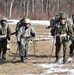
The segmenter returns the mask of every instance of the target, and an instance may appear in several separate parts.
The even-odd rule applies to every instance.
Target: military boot
[[[63,64],[67,64],[71,63],[71,61],[67,59],[64,59],[63,62]]]
[[[25,60],[30,60],[30,57],[29,59],[28,55],[27,53],[24,57]]]
[[[26,60],[30,60],[30,58],[28,56],[28,52],[26,50],[25,53],[24,59]]]
[[[3,54],[2,57],[3,60],[6,60],[6,54]]]
[[[56,58],[55,63],[59,63],[59,60],[57,59]]]
[[[20,62],[24,62],[24,57],[22,55],[21,58]]]

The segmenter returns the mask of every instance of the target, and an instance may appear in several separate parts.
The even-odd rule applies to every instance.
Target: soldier
[[[17,38],[17,42],[19,46],[19,54],[21,58],[20,62],[24,62],[23,58],[24,58],[25,55],[25,58],[28,57],[28,53],[30,44],[30,39],[31,37],[35,37],[35,32],[33,26],[30,25],[30,19],[26,18],[24,21],[23,25],[21,27],[18,32]]]
[[[11,33],[9,25],[7,23],[7,19],[3,17],[2,16],[1,20],[0,33],[0,59],[6,60],[6,56],[7,46],[7,40],[10,40],[10,33]]]
[[[70,37],[70,38],[72,42],[70,46],[70,56],[73,56],[74,46],[74,15],[72,15],[73,25],[72,24],[73,32],[73,36]]]
[[[56,63],[59,62],[60,54],[60,50],[62,43],[63,45],[63,63],[67,63],[68,61],[67,62],[69,54],[69,49],[68,51],[69,47],[69,35],[72,35],[73,30],[72,29],[71,25],[70,24],[67,20],[67,15],[65,13],[61,13],[60,15],[60,19],[58,23],[57,22],[51,32],[51,34],[55,34],[52,36],[56,36],[56,45],[55,43],[56,47],[56,53],[55,51],[56,59],[55,63],[56,61]]]

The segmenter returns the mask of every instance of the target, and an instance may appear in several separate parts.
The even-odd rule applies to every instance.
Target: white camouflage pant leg
[[[27,57],[29,53],[30,45],[29,41],[26,41],[25,48],[25,57]]]
[[[22,44],[19,46],[19,56],[24,56],[25,52],[24,47]]]
[[[19,55],[22,56],[28,56],[28,54],[30,46],[29,40],[24,41],[26,40],[22,40],[22,42],[20,46],[19,47]]]

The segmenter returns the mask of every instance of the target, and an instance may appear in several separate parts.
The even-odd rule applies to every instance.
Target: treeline
[[[23,16],[28,17],[31,19],[40,19],[38,20],[43,19],[48,19],[52,17],[58,13],[58,12],[62,11],[66,12],[70,17],[73,13],[74,15],[74,9],[73,11],[74,7],[74,0],[0,0],[0,16],[6,16],[7,18],[14,19],[19,19],[23,17]]]

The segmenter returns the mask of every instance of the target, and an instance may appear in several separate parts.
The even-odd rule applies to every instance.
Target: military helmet
[[[24,23],[30,23],[30,19],[29,18],[25,18],[24,21]]]
[[[59,13],[60,19],[67,19],[67,17],[66,13],[62,12],[63,13]]]
[[[1,20],[2,21],[7,21],[7,18],[5,17],[1,17],[0,21]]]

